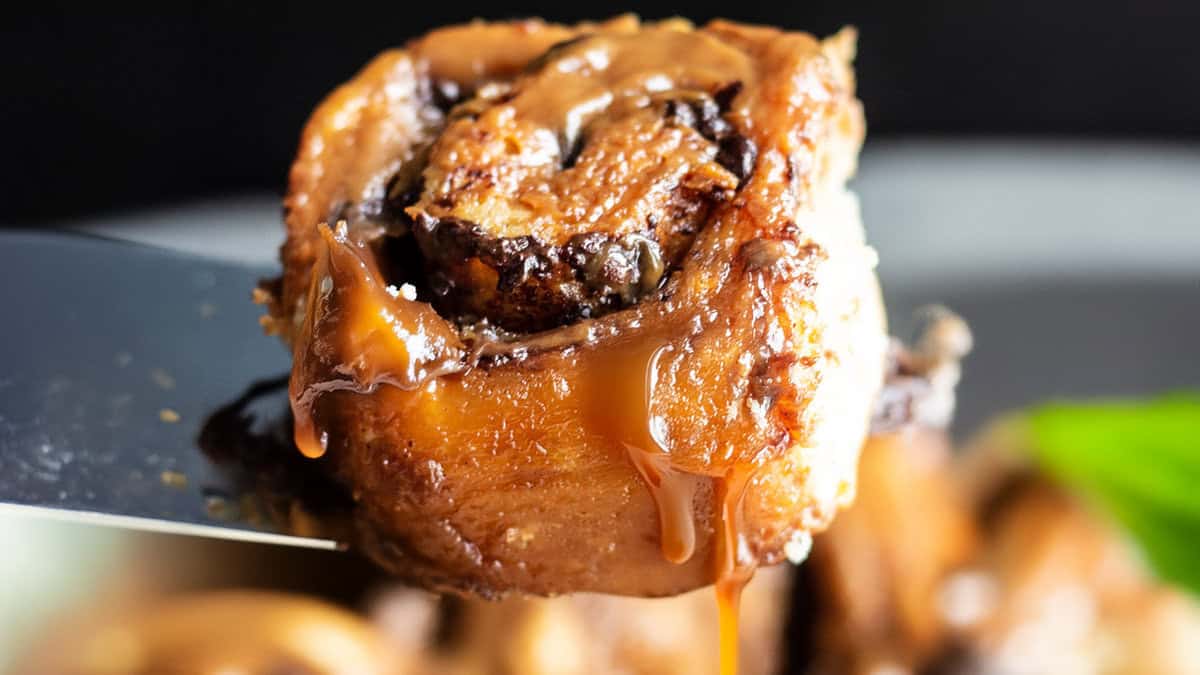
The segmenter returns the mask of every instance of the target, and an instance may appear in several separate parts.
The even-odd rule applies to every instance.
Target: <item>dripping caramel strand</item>
[[[739,647],[739,608],[742,590],[756,572],[757,562],[745,549],[746,545],[743,529],[743,499],[746,488],[752,479],[753,469],[742,466],[734,466],[724,476],[715,480],[715,496],[719,512],[717,545],[715,549],[715,582],[719,627],[719,671],[721,675],[736,675],[738,669]]]
[[[671,352],[671,346],[652,340],[642,340],[614,351],[586,376],[592,395],[592,416],[595,427],[624,448],[630,461],[637,470],[655,503],[659,518],[660,544],[663,557],[674,564],[686,563],[693,556],[696,544],[695,522],[693,501],[700,477],[680,471],[671,464],[671,449],[661,430],[662,422],[654,410],[656,392],[659,387],[659,361]]]

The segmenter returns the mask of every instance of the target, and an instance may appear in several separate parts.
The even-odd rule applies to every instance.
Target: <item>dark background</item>
[[[587,3],[342,2],[304,8],[279,4],[157,4],[151,13],[82,4],[33,3],[28,13],[6,17],[0,29],[0,60],[5,87],[0,123],[4,133],[2,224],[32,224],[186,199],[257,190],[280,190],[302,123],[314,103],[378,52],[438,25],[470,19],[540,15],[564,21],[610,16],[625,8]],[[1095,1],[896,1],[842,0],[838,2],[641,3],[627,7],[651,18],[682,14],[699,22],[718,16],[827,33],[848,22],[860,27],[860,93],[866,104],[872,139],[912,134],[1035,135],[1171,139],[1200,137],[1200,2],[1192,0]]]

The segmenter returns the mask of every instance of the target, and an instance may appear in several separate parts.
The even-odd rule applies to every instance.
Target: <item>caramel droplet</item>
[[[621,345],[596,361],[599,365],[589,377],[593,402],[593,415],[604,434],[621,443],[655,502],[659,518],[661,547],[664,558],[678,564],[688,561],[694,553],[696,545],[694,498],[701,477],[680,471],[672,465],[662,421],[654,412],[654,394],[660,378],[659,364],[662,358],[671,352],[672,347],[663,341],[641,339],[638,343]]]
[[[631,460],[641,475],[655,502],[659,517],[662,555],[665,559],[676,564],[687,562],[694,554],[696,542],[693,503],[697,482],[697,477],[677,471],[670,466],[668,457],[660,453],[648,452],[633,446],[625,445]]]
[[[302,454],[311,459],[319,458],[325,453],[328,439],[327,433],[323,431],[318,432],[312,416],[312,407],[310,403],[303,402],[293,405],[294,427],[294,442]]]

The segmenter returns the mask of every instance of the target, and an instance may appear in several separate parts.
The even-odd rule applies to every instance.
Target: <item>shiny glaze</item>
[[[269,328],[289,338],[295,357],[291,386],[298,444],[310,457],[326,453],[339,477],[354,489],[377,544],[376,555],[430,586],[483,593],[597,591],[644,595],[673,594],[716,580],[730,646],[738,591],[757,562],[776,563],[791,532],[822,528],[852,492],[851,476],[821,473],[822,456],[806,446],[823,420],[810,416],[809,403],[839,365],[839,353],[825,342],[825,327],[847,309],[823,310],[816,289],[829,254],[804,226],[817,185],[846,178],[837,153],[852,153],[862,129],[847,67],[847,38],[823,44],[806,35],[718,22],[698,31],[679,23],[641,28],[626,20],[571,29],[540,24],[502,24],[475,49],[460,37],[487,28],[465,27],[436,32],[400,52],[385,54],[314,113],[291,176],[284,280],[271,290]],[[488,225],[554,238],[592,220],[580,219],[561,232],[539,214],[563,212],[552,200],[529,199],[540,185],[565,180],[557,164],[566,140],[585,128],[591,145],[626,118],[686,141],[689,130],[669,130],[647,116],[658,90],[713,90],[740,82],[723,118],[758,149],[733,195],[712,208],[659,289],[626,309],[535,334],[483,336],[436,312],[426,299],[389,291],[380,241],[393,231],[377,205],[386,185],[428,156],[421,206],[443,208],[468,195],[473,209],[503,203],[509,217],[512,196],[534,216],[486,221]],[[451,168],[455,151],[476,152],[490,146],[469,136],[478,121],[442,111],[424,91],[444,79],[487,100],[482,113],[521,130],[490,181],[514,180],[529,190],[493,191],[485,184],[430,183],[439,162]],[[668,208],[653,191],[636,193],[639,175],[662,177],[661,165],[619,154],[586,158],[587,145],[575,167],[607,168],[564,198],[610,216],[609,229],[640,228],[638,218]],[[707,140],[694,156],[672,152],[662,157],[725,182],[731,174],[714,161],[716,150]],[[869,270],[853,308],[865,304],[865,330],[882,333],[882,323],[871,317],[874,283]],[[557,41],[588,34],[531,67],[517,63]],[[864,426],[875,383],[868,377],[852,413]],[[527,41],[511,54],[495,46],[519,34]],[[331,214],[350,214],[345,226],[324,226]],[[450,202],[430,198],[443,188]]]
[[[731,193],[739,181],[716,162],[716,146],[689,126],[670,123],[663,111],[663,102],[710,94],[730,84],[751,91],[755,73],[748,55],[704,33],[649,27],[635,34],[605,33],[583,36],[550,52],[542,66],[492,95],[464,105],[472,114],[456,112],[431,149],[422,197],[409,213],[464,219],[504,238],[531,235],[541,242],[563,244],[575,233],[605,233],[618,236],[649,231],[664,241],[672,203],[681,199],[680,188],[696,195]],[[577,152],[570,167],[563,162]]]
[[[305,325],[296,344],[293,369],[289,384],[289,395],[295,420],[295,441],[301,452],[312,459],[324,455],[328,442],[327,433],[318,429],[312,417],[318,395],[342,389],[368,395],[382,384],[413,391],[433,377],[461,370],[465,351],[455,332],[427,305],[403,298],[397,288],[385,285],[374,258],[362,241],[352,239],[344,222],[332,229],[324,224],[319,228],[325,251],[314,268]]]
[[[368,396],[382,384],[410,393],[430,384],[435,378],[455,374],[477,365],[468,349],[427,304],[404,298],[397,288],[384,286],[368,245],[351,237],[345,222],[334,228],[320,227],[327,251],[315,268],[305,330],[296,346],[296,363],[288,389],[295,418],[295,442],[305,456],[317,458],[327,451],[328,436],[313,419],[318,396],[339,390]],[[666,426],[656,407],[662,363],[675,349],[669,341],[618,337],[593,359],[578,359],[574,369],[578,385],[569,393],[585,427],[623,447],[653,497],[659,517],[660,548],[665,559],[678,565],[691,559],[696,549],[695,500],[699,481],[712,481],[717,513],[717,538],[713,559],[713,575],[718,601],[721,673],[734,675],[737,663],[737,608],[743,586],[750,580],[757,565],[742,531],[742,500],[754,467],[735,465],[716,477],[692,473],[674,466]],[[568,343],[566,348],[591,350],[592,344]]]

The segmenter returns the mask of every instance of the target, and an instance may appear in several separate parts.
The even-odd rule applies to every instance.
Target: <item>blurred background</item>
[[[269,274],[281,236],[278,202],[301,127],[314,104],[377,53],[437,26],[471,19],[539,16],[567,22],[635,11],[648,18],[682,15],[701,23],[715,16],[828,34],[849,23],[861,31],[857,69],[870,132],[854,188],[861,195],[869,236],[878,251],[894,331],[904,336],[912,309],[928,301],[944,301],[967,317],[978,343],[965,368],[956,431],[964,437],[997,412],[1054,396],[1137,394],[1200,384],[1200,98],[1200,3],[1193,0],[1027,0],[958,2],[843,0],[836,2],[639,3],[623,6],[577,3],[363,3],[346,0],[308,8],[296,3],[159,3],[150,14],[102,4],[38,2],[7,8],[0,26],[0,65],[6,90],[0,116],[6,159],[0,166],[4,197],[0,226],[76,229],[143,241],[247,264]],[[245,545],[210,548],[160,535],[135,535],[0,516],[0,665],[45,618],[103,588],[204,588],[211,580],[202,561],[257,560],[238,583],[315,590],[353,604],[363,600],[337,588],[314,588],[315,576],[286,578],[260,572],[278,552]],[[353,562],[317,556],[309,569]],[[128,567],[131,559],[147,567],[142,579]]]

